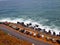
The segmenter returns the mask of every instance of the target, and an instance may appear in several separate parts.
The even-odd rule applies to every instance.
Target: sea
[[[45,29],[46,29],[46,31],[52,30],[50,31],[54,32],[55,30],[56,34],[59,34],[60,30],[60,0],[0,0],[0,23],[2,21],[6,21],[16,23],[17,21],[21,22],[25,22],[27,24],[28,23],[32,23],[33,25],[38,24],[40,28]]]

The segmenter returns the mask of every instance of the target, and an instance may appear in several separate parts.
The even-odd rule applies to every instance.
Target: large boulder
[[[50,31],[49,29],[48,34],[51,34],[51,30]]]
[[[53,35],[56,35],[55,31],[54,33],[53,31]]]
[[[36,24],[35,27],[39,27],[40,26]]]

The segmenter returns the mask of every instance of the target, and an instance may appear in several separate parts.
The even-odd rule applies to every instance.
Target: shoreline
[[[55,32],[57,36],[58,33],[59,35],[60,29],[60,28],[54,25],[52,25],[50,26],[41,24],[35,21],[30,19],[31,20],[28,19],[26,20],[22,18],[10,19],[12,18],[2,18],[0,21],[2,22],[6,22],[7,21],[8,22],[17,23],[18,21],[23,22],[26,24],[24,25],[31,23],[32,23],[32,26],[36,25],[35,24],[39,25],[39,28],[44,29],[48,32],[50,29],[52,34],[54,32]]]
[[[24,29],[23,30],[26,30],[27,32],[32,32],[32,34],[35,34],[31,37],[36,38],[37,40],[40,40],[44,42],[50,43],[50,44],[54,44],[55,43],[55,38],[57,40],[60,38],[60,36],[56,36],[54,32],[54,36],[52,36],[50,35],[51,32],[49,32],[49,34],[46,34],[46,32],[44,28],[44,32],[42,32],[40,28],[36,30],[33,28],[32,27],[27,27],[32,24],[31,23],[29,25],[26,26],[24,23],[17,22],[17,23],[11,23],[11,22],[3,22],[5,26],[5,25],[8,26],[10,24],[10,26],[16,26],[17,28],[22,28],[20,30]],[[54,40],[51,41],[49,41],[50,39],[48,39],[50,37],[53,38]],[[40,34],[39,37],[36,37],[36,36],[39,33]],[[46,37],[48,39],[48,41],[46,41]],[[41,39],[39,39],[41,34]],[[52,41],[54,42],[54,43],[52,43]],[[36,25],[38,27],[38,25]],[[41,31],[40,33],[39,31]],[[58,43],[56,43],[58,45]],[[13,27],[10,27],[13,28]],[[15,27],[14,27],[15,28]],[[29,36],[29,35],[28,36]],[[48,38],[47,37],[48,37]],[[49,42],[48,41],[49,41]]]

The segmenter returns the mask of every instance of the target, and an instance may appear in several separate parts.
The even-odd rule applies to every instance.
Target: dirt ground
[[[27,41],[18,39],[12,36],[7,33],[4,32],[0,30],[0,45],[32,45],[32,43],[28,42]]]

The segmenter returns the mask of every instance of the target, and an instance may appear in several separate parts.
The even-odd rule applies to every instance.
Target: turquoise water
[[[0,0],[0,21],[11,21],[15,22],[18,21],[22,21],[34,23],[34,22],[39,24],[41,28],[46,28],[48,31],[50,29],[57,32],[60,32],[60,0]]]

